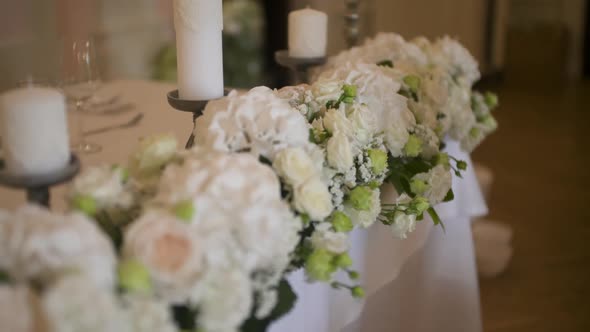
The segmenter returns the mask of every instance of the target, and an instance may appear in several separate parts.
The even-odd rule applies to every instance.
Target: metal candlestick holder
[[[207,105],[211,100],[186,100],[179,98],[179,90],[173,90],[167,94],[167,99],[170,106],[179,111],[193,113],[193,125],[197,118],[203,115],[203,111],[204,111]],[[192,148],[194,145],[194,141],[195,137],[192,131],[191,134],[186,144],[185,148],[188,149]],[[224,96],[228,95],[230,91],[229,89],[224,89]]]
[[[80,169],[80,161],[76,155],[71,155],[70,160],[67,166],[60,170],[46,174],[33,176],[15,175],[8,173],[5,169],[5,164],[3,160],[0,160],[0,185],[17,189],[22,189],[26,190],[27,196],[27,202],[34,203],[50,208],[50,188],[69,181],[79,173]]]
[[[288,50],[283,50],[275,52],[275,61],[282,66],[291,69],[295,75],[295,79],[297,84],[309,83],[308,74],[308,70],[314,67],[322,65],[326,63],[326,57],[308,58],[299,58],[291,57]]]

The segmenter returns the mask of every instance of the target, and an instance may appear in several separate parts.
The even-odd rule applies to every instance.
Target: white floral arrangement
[[[470,91],[479,74],[475,60],[459,43],[447,37],[432,43],[423,38],[408,42],[393,34],[383,34],[333,58],[317,74],[314,83],[275,90],[260,87],[211,102],[194,124],[195,147],[187,151],[179,149],[176,140],[168,134],[144,139],[126,166],[110,165],[87,169],[73,182],[68,198],[73,214],[56,215],[37,207],[27,206],[13,213],[0,213],[0,317],[12,331],[205,331],[209,332],[262,331],[292,308],[296,297],[285,278],[290,272],[303,268],[310,282],[325,282],[358,298],[365,295],[348,251],[351,245],[348,235],[355,229],[367,229],[377,222],[389,226],[393,237],[405,239],[427,214],[435,224],[442,224],[434,207],[453,199],[452,182],[468,165],[444,153],[444,140],[448,137],[459,140],[469,152],[497,127],[491,111],[498,104],[495,95]],[[380,201],[384,183],[395,186],[397,197],[391,205]],[[335,277],[338,271],[344,272],[345,280]]]

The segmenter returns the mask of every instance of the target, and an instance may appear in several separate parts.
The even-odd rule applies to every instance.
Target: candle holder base
[[[69,181],[79,173],[80,169],[80,161],[76,155],[71,155],[69,164],[61,170],[55,171],[47,174],[31,176],[19,175],[13,175],[8,173],[5,169],[5,165],[3,160],[0,160],[0,185],[12,188],[26,190],[27,194],[27,201],[31,203],[35,203],[46,207],[50,207],[50,188],[52,187]]]
[[[170,106],[179,111],[193,113],[193,125],[198,117],[202,116],[205,109],[207,105],[211,100],[186,100],[179,98],[179,90],[173,90],[167,94],[167,99]],[[191,132],[191,134],[185,146],[186,149],[191,149],[194,145],[194,133]],[[224,89],[224,96],[227,96],[231,90],[229,89]]]
[[[275,61],[282,66],[288,68],[293,71],[295,75],[295,79],[297,84],[309,83],[308,74],[308,70],[314,67],[320,66],[326,63],[326,57],[305,58],[301,58],[291,57],[288,50],[282,50],[275,52]]]

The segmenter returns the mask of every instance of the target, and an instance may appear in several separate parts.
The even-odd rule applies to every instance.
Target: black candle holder
[[[46,207],[50,207],[50,188],[69,181],[79,173],[80,169],[80,161],[76,155],[71,155],[70,160],[67,166],[60,170],[42,175],[29,176],[21,175],[15,175],[8,173],[5,169],[5,164],[3,160],[0,160],[0,185],[12,188],[26,190],[27,196],[27,201],[31,203],[35,203]]]
[[[203,115],[203,111],[204,111],[207,105],[211,100],[186,100],[179,98],[179,90],[173,90],[167,94],[167,99],[170,106],[179,111],[193,113],[193,125],[197,118]],[[194,133],[192,132],[185,146],[186,149],[191,149],[194,145]],[[227,96],[231,90],[229,89],[224,89],[224,96]]]
[[[309,83],[308,74],[309,69],[322,65],[326,63],[326,57],[307,58],[303,58],[291,57],[288,50],[281,50],[276,52],[275,53],[275,61],[282,66],[290,69],[294,72],[296,84]]]

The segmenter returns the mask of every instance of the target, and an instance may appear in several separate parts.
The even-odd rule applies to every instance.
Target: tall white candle
[[[322,57],[326,55],[327,41],[327,34],[328,16],[322,12],[308,8],[300,10],[294,11],[289,14],[289,34],[288,38],[289,48],[289,56],[299,58],[307,58]]]
[[[70,155],[67,125],[65,96],[59,91],[54,89],[37,87],[27,87],[6,92],[0,95],[0,135],[2,139],[3,155],[7,172],[16,175],[41,175],[62,169],[69,161]]]
[[[222,97],[224,93],[222,36],[223,24],[222,0],[174,0],[174,18],[176,34],[178,85],[180,98],[190,100],[208,100]]]

